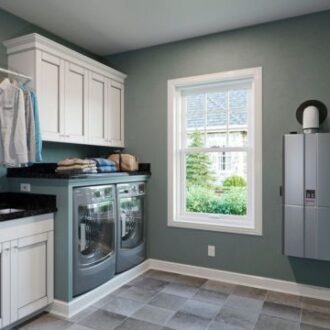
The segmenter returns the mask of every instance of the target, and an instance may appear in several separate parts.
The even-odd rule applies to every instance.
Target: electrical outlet
[[[30,192],[31,190],[31,185],[27,183],[21,183],[20,186],[20,191],[23,192]]]
[[[213,245],[208,245],[208,256],[211,257],[215,257],[215,246]]]

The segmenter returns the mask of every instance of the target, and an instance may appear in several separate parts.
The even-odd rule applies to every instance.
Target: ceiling
[[[165,43],[253,25],[330,9],[330,0],[324,0],[91,0],[0,0],[0,7],[63,38],[99,55],[106,55]]]

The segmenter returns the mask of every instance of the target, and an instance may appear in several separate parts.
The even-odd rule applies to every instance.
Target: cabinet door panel
[[[324,207],[330,207],[330,200],[329,196],[330,190],[330,177],[329,173],[330,159],[330,133],[323,133],[321,134],[317,134],[317,152],[318,156],[317,161],[317,187],[318,185],[317,194],[317,205]]]
[[[40,121],[43,139],[51,141],[60,141],[64,130],[63,104],[64,80],[64,63],[60,58],[44,53],[39,53],[38,60],[39,71],[38,76],[39,81],[38,88]]]
[[[85,142],[87,135],[87,77],[86,70],[79,66],[67,62],[65,66],[65,138],[70,142]]]
[[[304,210],[303,206],[285,206],[284,213],[285,218],[284,223],[284,250],[286,255],[291,256],[300,257],[304,257]]]
[[[105,77],[92,73],[90,74],[89,85],[89,142],[93,144],[107,144],[107,140],[105,124],[106,120],[107,98],[107,82]]]
[[[0,270],[1,272],[0,277],[1,281],[0,282],[1,287],[0,294],[1,292],[0,311],[0,327],[4,327],[10,323],[10,303],[9,305],[10,299],[10,242],[7,242],[0,244],[0,255],[1,261]]]
[[[19,294],[18,299],[18,308],[24,307],[26,305],[32,302],[42,298],[46,296],[46,240],[29,246],[20,247],[18,251],[18,256],[19,274],[22,273],[18,277],[18,290]]]
[[[19,239],[11,242],[11,313],[11,322],[13,322],[24,317],[48,304],[47,289],[47,260],[49,252],[48,239],[47,233],[43,233]]]
[[[304,205],[304,136],[301,134],[297,135],[286,135],[284,138],[284,165],[285,169],[284,182],[284,197],[286,205]]]
[[[123,110],[124,90],[122,84],[111,81],[109,96],[110,109],[108,113],[109,117],[107,120],[108,125],[108,135],[109,141],[112,146],[116,146],[120,147],[124,146],[124,140],[123,142],[124,136]]]
[[[329,238],[330,228],[330,208],[324,207],[319,207],[313,211],[314,213],[312,217],[306,221],[306,257],[315,259],[319,260],[323,260],[330,261],[330,242]]]

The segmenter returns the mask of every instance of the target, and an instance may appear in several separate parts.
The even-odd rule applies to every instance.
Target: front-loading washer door
[[[90,266],[99,262],[110,256],[114,251],[115,227],[114,204],[113,200],[99,203],[83,205],[79,205],[78,210],[79,221],[78,222],[78,236],[79,242],[78,246],[79,252],[80,265],[85,266]]]
[[[119,200],[120,231],[120,247],[123,249],[132,249],[144,242],[144,228],[143,219],[144,207],[143,203],[144,199],[144,196],[138,196],[134,197],[121,197]]]

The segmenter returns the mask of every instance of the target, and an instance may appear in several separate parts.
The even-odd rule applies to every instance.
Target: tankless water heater
[[[318,133],[314,134],[289,134],[284,136],[284,193],[283,197],[284,203],[284,253],[289,256],[317,259],[320,260],[330,260],[330,133]]]

